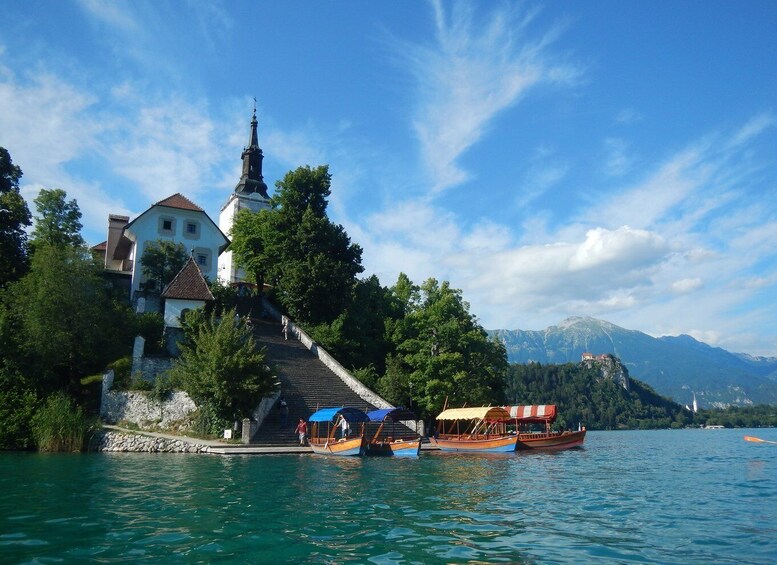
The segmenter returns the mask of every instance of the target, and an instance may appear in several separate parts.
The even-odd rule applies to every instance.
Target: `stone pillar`
[[[249,444],[251,440],[253,433],[254,429],[253,422],[248,418],[244,418],[242,422],[242,435],[241,439],[243,444]]]
[[[131,375],[133,378],[138,373],[142,372],[142,362],[144,353],[145,341],[146,339],[139,335],[135,339],[133,349]]]

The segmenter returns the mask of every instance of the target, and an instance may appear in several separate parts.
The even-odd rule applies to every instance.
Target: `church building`
[[[270,208],[270,200],[262,174],[263,153],[258,144],[256,109],[254,108],[248,145],[242,152],[242,173],[237,185],[220,210],[218,226],[203,209],[179,192],[157,202],[130,222],[130,217],[111,214],[108,219],[108,240],[91,248],[94,253],[103,259],[106,274],[119,286],[127,288],[130,301],[137,305],[138,311],[144,311],[149,293],[157,296],[165,290],[154,286],[142,272],[141,257],[148,245],[158,240],[167,240],[184,245],[204,277],[211,281],[219,280],[223,284],[231,284],[245,280],[244,270],[238,268],[228,247],[228,235],[237,212],[246,209],[256,212]]]

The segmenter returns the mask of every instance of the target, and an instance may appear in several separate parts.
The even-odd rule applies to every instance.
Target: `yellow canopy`
[[[467,420],[480,419],[494,421],[508,421],[512,419],[509,413],[504,409],[500,407],[472,407],[470,408],[458,408],[445,410],[437,416],[436,420]]]

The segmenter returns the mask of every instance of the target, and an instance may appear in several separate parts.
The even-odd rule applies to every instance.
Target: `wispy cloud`
[[[604,140],[604,146],[605,155],[604,162],[604,173],[608,176],[621,176],[628,172],[632,165],[633,160],[628,153],[628,144],[624,139],[611,137]]]
[[[462,289],[472,308],[489,327],[540,329],[571,315],[592,315],[656,334],[684,332],[724,340],[725,335],[746,333],[746,317],[729,315],[757,296],[775,295],[777,276],[758,276],[752,269],[757,265],[777,265],[777,208],[769,194],[736,196],[758,178],[758,164],[742,157],[750,153],[759,127],[743,127],[728,136],[705,136],[653,166],[640,165],[645,180],[597,196],[597,200],[554,233],[539,216],[526,217],[519,225],[503,225],[488,221],[468,226],[440,203],[404,201],[364,221],[367,268],[393,279],[400,270],[424,279],[432,273]],[[729,143],[744,131],[753,132],[741,143]],[[668,320],[676,320],[681,311],[684,324],[668,324]],[[530,237],[517,237],[518,232],[530,232]],[[764,345],[752,342],[754,352]]]
[[[86,14],[99,21],[128,33],[134,33],[140,30],[140,26],[133,13],[130,9],[131,5],[126,3],[117,1],[111,2],[107,2],[99,0],[76,0]]]
[[[400,48],[418,86],[418,98],[413,127],[419,141],[422,157],[428,171],[432,194],[437,193],[470,179],[470,173],[458,164],[459,158],[485,135],[494,117],[518,101],[532,87],[545,82],[570,82],[580,74],[577,68],[554,63],[546,52],[559,32],[557,27],[536,38],[528,39],[530,25],[535,16],[534,12],[520,13],[507,8],[495,10],[478,22],[471,5],[456,2],[448,12],[447,6],[436,0],[432,4],[435,15],[435,43],[431,45],[402,44]]]

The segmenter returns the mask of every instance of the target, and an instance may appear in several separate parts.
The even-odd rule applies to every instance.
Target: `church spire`
[[[256,101],[254,98],[254,109],[251,124],[251,128],[249,142],[248,146],[244,149],[241,156],[243,164],[241,177],[235,189],[235,193],[249,194],[258,193],[265,198],[269,198],[267,192],[267,186],[263,180],[262,169],[263,154],[258,145],[258,123],[256,115]]]

